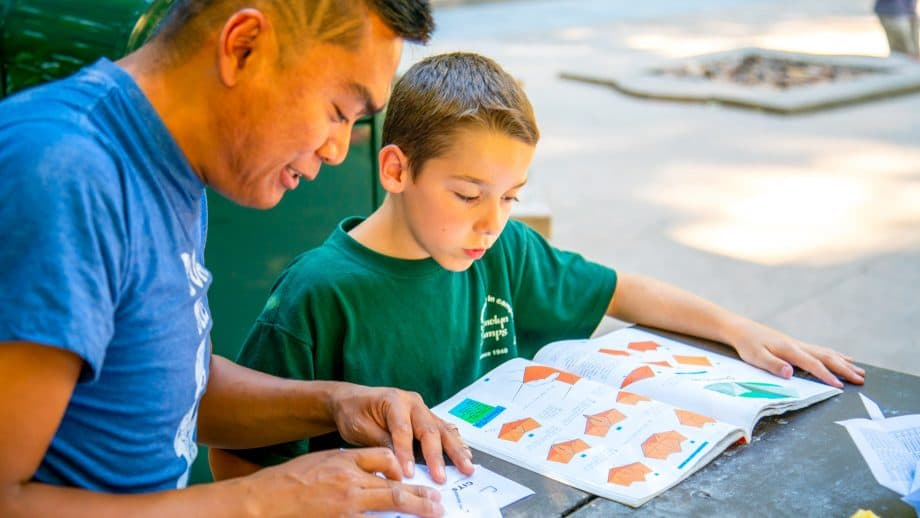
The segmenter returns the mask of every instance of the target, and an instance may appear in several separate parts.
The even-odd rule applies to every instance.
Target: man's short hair
[[[407,156],[411,173],[414,177],[420,172],[425,162],[441,155],[449,148],[452,139],[459,130],[478,128],[499,132],[533,146],[540,137],[532,106],[519,83],[491,59],[472,53],[450,53],[429,57],[415,64],[400,78],[393,90],[384,123],[382,145],[394,144],[400,147]]]
[[[206,39],[219,31],[229,16],[240,9],[251,7],[273,15],[272,21],[276,26],[280,37],[284,38],[284,50],[301,48],[297,44],[305,42],[333,43],[353,50],[357,47],[366,28],[368,12],[374,12],[399,38],[420,43],[427,42],[434,28],[429,0],[176,0],[154,36],[174,57],[181,57],[199,48]]]

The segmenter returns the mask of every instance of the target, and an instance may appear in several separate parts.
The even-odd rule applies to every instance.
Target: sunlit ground
[[[757,47],[825,54],[867,55],[883,56],[888,54],[887,41],[874,16],[866,16],[782,22],[766,28],[766,32],[759,34],[746,33],[728,24],[720,31],[708,36],[689,34],[683,32],[652,30],[631,35],[626,40],[627,47],[653,53],[666,57],[682,57],[743,47]],[[816,25],[822,29],[815,30]]]
[[[879,144],[858,143],[849,151],[841,150],[839,142],[832,151],[802,166],[763,166],[743,167],[694,162],[692,166],[668,168],[642,195],[645,199],[682,211],[689,221],[671,229],[670,236],[679,242],[710,252],[756,263],[773,265],[790,263],[818,265],[846,262],[866,256],[900,251],[920,244],[920,151]]]

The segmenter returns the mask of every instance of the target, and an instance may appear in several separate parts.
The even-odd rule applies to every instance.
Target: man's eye
[[[337,106],[334,106],[336,117],[336,122],[345,124],[348,123],[348,119],[344,114],[341,109]]]

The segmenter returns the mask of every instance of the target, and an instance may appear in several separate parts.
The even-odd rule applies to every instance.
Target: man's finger
[[[401,405],[390,405],[386,418],[390,436],[391,446],[404,476],[411,477],[414,473],[413,432],[413,425],[409,413],[405,407]]]
[[[387,482],[387,487],[368,489],[360,492],[357,497],[359,509],[366,511],[390,511],[424,517],[439,517],[443,515],[444,510],[440,503],[440,493],[430,488],[402,484],[395,482]]]
[[[462,474],[469,475],[473,474],[472,453],[468,446],[464,443],[457,427],[451,423],[447,423],[442,421],[441,426],[442,431],[441,436],[441,440],[444,451]]]
[[[392,451],[386,448],[361,448],[357,449],[346,450],[340,454],[351,456],[358,467],[368,473],[382,473],[389,479],[398,481],[402,479],[403,473]]]
[[[446,482],[445,466],[443,456],[444,451],[441,440],[440,421],[424,407],[413,412],[413,425],[416,437],[420,441],[422,453],[434,481],[440,484]]]

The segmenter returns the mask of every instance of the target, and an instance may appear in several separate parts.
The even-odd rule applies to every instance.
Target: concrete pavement
[[[797,337],[839,349],[866,363],[920,375],[920,159],[920,95],[916,94],[805,115],[784,117],[714,105],[686,104],[632,98],[603,87],[558,79],[567,66],[640,66],[651,58],[676,57],[749,46],[823,53],[885,55],[885,36],[865,0],[711,0],[638,3],[617,0],[519,1],[438,6],[436,16],[439,28],[429,47],[407,47],[403,67],[435,51],[471,50],[491,56],[523,81],[535,107],[543,136],[531,170],[535,191],[553,212],[553,243],[622,270],[650,275],[680,286]],[[603,333],[622,324],[610,320],[600,326]]]

